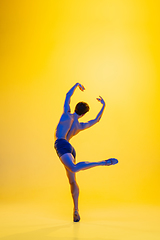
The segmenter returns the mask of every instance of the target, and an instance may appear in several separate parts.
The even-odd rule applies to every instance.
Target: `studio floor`
[[[0,223],[0,239],[3,240],[49,240],[53,239],[60,240],[85,240],[89,239],[94,240],[144,240],[160,240],[160,207],[150,206],[137,206],[133,205],[127,206],[115,206],[103,208],[96,208],[82,209],[80,213],[81,215],[81,221],[78,223],[72,223],[72,214],[68,214],[68,212],[63,215],[63,209],[58,215],[58,209],[54,210],[51,206],[45,206],[30,204],[1,204],[0,209],[1,214]]]

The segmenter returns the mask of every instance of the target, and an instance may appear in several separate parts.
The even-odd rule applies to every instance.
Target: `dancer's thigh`
[[[73,172],[75,160],[72,154],[71,153],[67,153],[63,155],[60,157],[61,162],[64,164],[65,168],[66,168],[73,173],[72,170]]]

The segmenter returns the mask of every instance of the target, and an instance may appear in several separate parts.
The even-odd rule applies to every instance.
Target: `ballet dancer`
[[[77,82],[67,93],[65,99],[62,116],[61,117],[55,131],[55,138],[54,147],[58,155],[66,170],[67,176],[69,180],[74,205],[73,220],[75,222],[79,222],[80,218],[78,206],[79,188],[76,179],[76,175],[75,173],[81,170],[84,170],[98,166],[108,166],[117,164],[118,160],[114,158],[109,158],[111,159],[95,162],[91,162],[85,161],[77,163],[75,160],[76,156],[76,152],[72,145],[69,142],[72,137],[77,134],[81,131],[90,127],[97,123],[101,119],[103,112],[105,108],[105,102],[102,97],[96,98],[102,105],[101,109],[95,118],[87,122],[79,122],[79,119],[85,115],[89,110],[88,104],[84,102],[80,102],[76,105],[74,113],[71,113],[70,107],[70,103],[71,97],[75,91],[78,86],[80,90],[83,91],[85,90],[84,86]]]

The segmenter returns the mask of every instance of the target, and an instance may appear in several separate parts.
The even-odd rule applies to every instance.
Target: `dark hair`
[[[89,105],[87,103],[83,102],[79,102],[76,106],[75,108],[75,112],[79,115],[80,115],[84,114],[89,111]]]

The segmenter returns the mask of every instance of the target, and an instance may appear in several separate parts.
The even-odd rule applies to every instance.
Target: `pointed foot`
[[[114,158],[110,158],[107,160],[105,160],[106,164],[105,165],[107,166],[114,165],[118,163],[118,160]]]

